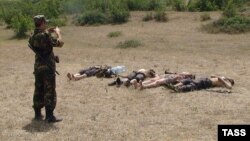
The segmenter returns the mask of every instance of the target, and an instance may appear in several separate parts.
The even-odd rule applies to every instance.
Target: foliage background
[[[13,1],[5,0],[0,0],[0,20],[1,24],[5,23],[7,26],[7,28],[12,28],[16,33],[16,37],[25,37],[30,30],[33,29],[33,21],[32,17],[36,15],[41,14],[46,15],[47,18],[52,19],[51,26],[62,26],[66,25],[67,21],[66,15],[75,15],[74,23],[81,25],[93,25],[113,23],[114,24],[119,24],[124,23],[128,21],[130,16],[130,11],[155,11],[161,17],[158,19],[165,19],[162,21],[167,21],[167,17],[165,15],[165,10],[170,8],[171,9],[179,11],[207,11],[222,10],[224,11],[224,15],[228,17],[228,15],[231,17],[237,16],[237,10],[241,7],[247,2],[250,0],[185,0],[11,0]]]

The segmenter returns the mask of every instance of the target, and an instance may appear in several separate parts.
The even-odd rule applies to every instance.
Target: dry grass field
[[[34,78],[33,74],[34,53],[27,48],[27,39],[23,40],[12,39],[14,33],[1,26],[0,31],[0,126],[0,141],[43,140],[53,141],[58,140],[106,141],[110,140],[115,141],[177,141],[181,140],[190,141],[206,141],[217,140],[217,124],[250,124],[250,34],[239,34],[235,35],[223,34],[207,34],[200,30],[201,25],[207,23],[200,21],[200,13],[168,12],[169,22],[163,23],[151,22],[141,22],[145,12],[133,12],[128,23],[120,25],[108,25],[84,27],[68,26],[61,28],[65,44],[64,48],[55,48],[55,53],[61,57],[56,69],[62,74],[57,77],[57,87],[58,101],[55,114],[60,116],[64,119],[61,123],[49,124],[43,122],[31,121],[34,115],[32,107],[32,100],[34,88]],[[159,73],[163,73],[165,69],[177,72],[187,71],[197,74],[197,77],[213,74],[228,76],[234,78],[236,83],[230,94],[211,92],[205,90],[186,93],[174,93],[163,87],[141,91],[130,88],[124,88],[108,87],[107,84],[114,79],[105,79],[89,78],[76,82],[68,82],[66,76],[67,72],[76,73],[79,69],[98,64],[102,65],[107,64],[112,66],[125,65],[128,73],[139,68],[153,68]],[[132,39],[142,41],[143,45],[136,48],[120,49],[115,47],[119,42]],[[121,30],[122,35],[116,38],[108,38],[108,33]],[[211,13],[212,20],[219,19],[220,12]]]

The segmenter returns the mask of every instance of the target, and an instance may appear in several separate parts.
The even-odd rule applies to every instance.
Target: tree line
[[[248,0],[188,0],[190,1],[182,0],[11,0],[0,0],[0,21],[4,22],[7,26],[15,31],[17,37],[25,37],[27,32],[34,27],[32,16],[40,14],[46,15],[47,18],[51,19],[50,25],[52,26],[56,25],[61,26],[65,25],[67,21],[66,15],[75,15],[75,23],[79,25],[106,24],[110,23],[117,24],[123,23],[127,22],[130,16],[130,11],[155,11],[161,13],[164,17],[165,8],[170,8],[174,10],[181,11],[202,11],[227,10],[227,14],[231,14],[233,15],[228,17],[234,17],[236,14],[235,7],[241,7],[245,3],[250,1]],[[231,7],[227,6],[230,4]]]

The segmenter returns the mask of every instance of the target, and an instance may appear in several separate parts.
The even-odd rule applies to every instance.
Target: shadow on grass
[[[28,124],[23,127],[22,129],[27,131],[28,132],[32,133],[37,132],[47,132],[51,130],[56,130],[58,129],[55,125],[51,123],[47,123],[46,121],[40,121],[32,120],[31,123]]]

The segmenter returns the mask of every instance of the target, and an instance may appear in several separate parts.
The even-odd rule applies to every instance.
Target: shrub
[[[201,21],[206,21],[211,19],[210,15],[207,13],[203,13],[200,17]]]
[[[156,11],[156,12],[154,16],[155,20],[159,22],[164,22],[168,21],[168,18],[164,10],[160,10]]]
[[[11,20],[11,26],[14,30],[16,34],[17,37],[20,38],[26,37],[26,33],[33,27],[33,21],[29,16],[25,16],[21,14],[14,16]]]
[[[232,17],[236,16],[236,10],[235,6],[233,2],[233,0],[230,0],[227,4],[226,8],[224,10],[223,15],[227,17]]]
[[[19,10],[17,4],[18,6],[17,2],[12,2],[14,3],[8,2],[6,1],[4,4],[0,3],[1,12],[2,14],[1,13],[2,20],[6,23],[8,28],[11,28],[11,19],[19,13],[21,13],[21,10]]]
[[[166,3],[162,3],[165,1],[160,0],[150,0],[149,3],[148,10],[155,10],[163,8],[166,8],[162,6],[166,5]]]
[[[111,11],[111,22],[114,23],[123,23],[127,22],[130,15],[128,10],[127,9],[113,8]]]
[[[123,42],[121,42],[115,47],[120,48],[125,48],[123,49],[128,48],[135,48],[139,46],[142,46],[142,43],[140,41],[136,40],[127,40]]]
[[[108,37],[113,38],[113,37],[117,37],[122,35],[122,32],[120,31],[116,31],[114,32],[110,32],[108,35]]]
[[[85,12],[82,16],[81,15],[79,19],[78,17],[78,23],[81,25],[85,25],[85,24],[89,25],[98,24],[103,24],[108,23],[108,19],[107,19],[106,15],[99,11],[95,11],[97,10],[93,11],[89,11]]]
[[[211,11],[221,9],[219,10],[224,10],[227,6],[230,1],[234,5],[232,6],[239,7],[240,7],[249,0],[193,0],[193,2],[192,0],[190,4],[189,2],[188,9],[190,11]]]
[[[33,10],[29,15],[33,13],[35,13],[35,15],[43,13],[41,14],[45,15],[47,18],[51,19],[58,18],[63,12],[62,6],[61,4],[61,0],[36,0],[33,2],[30,1],[32,0],[21,0],[24,2],[22,2],[23,4],[21,5],[25,5],[26,3],[26,6],[24,6],[23,10],[27,10],[28,13],[31,8]]]
[[[151,11],[150,13],[148,13],[143,17],[143,21],[149,21],[154,19],[153,14]]]
[[[215,10],[215,8],[213,4],[210,0],[200,0],[199,2],[198,0],[197,6],[198,6],[200,11],[210,11]]]
[[[78,23],[81,25],[87,24],[91,25],[94,24],[98,24],[117,23],[123,23],[128,21],[130,15],[125,1],[121,0],[111,0],[107,1],[93,0],[87,0],[84,2],[88,2],[90,3],[86,3],[86,8],[89,9],[88,11],[83,13],[78,19]]]
[[[223,9],[225,6],[228,0],[198,0],[194,1],[191,1],[188,6],[188,10],[191,11],[211,11],[219,9]]]
[[[127,0],[127,5],[130,10],[149,10],[148,1],[149,0]]]
[[[216,33],[220,32],[229,33],[239,33],[246,32],[250,31],[250,18],[246,17],[238,16],[234,16],[236,17],[224,18],[220,19],[210,24],[203,26],[203,29],[211,33]]]
[[[218,9],[223,9],[226,5],[228,1],[229,0],[213,0],[214,7],[216,7]],[[237,0],[237,1],[238,1],[239,0]]]
[[[242,5],[246,3],[247,4],[248,3],[249,5],[249,0],[233,0],[234,4],[237,6],[244,6]]]
[[[188,4],[190,5],[187,6],[188,11],[195,12],[195,11],[199,11],[199,9],[196,3],[192,2]]]
[[[54,21],[55,25],[57,23],[61,25],[65,25],[66,20],[58,19],[59,15],[61,15],[63,11],[60,2],[62,1],[60,0],[41,0],[43,1],[37,0],[17,0],[13,1],[5,0],[1,0],[0,4],[0,8],[3,21],[6,23],[8,28],[12,28],[15,32],[17,37],[21,37],[25,36],[26,32],[31,29],[33,25],[33,21],[32,16],[42,14],[46,16],[46,18],[52,19],[56,19]]]
[[[59,18],[50,20],[49,25],[52,26],[65,26],[67,22],[67,18],[65,17],[63,18]]]
[[[131,10],[141,10],[145,11],[154,10],[161,8],[163,4],[163,1],[166,1],[164,0],[127,0],[127,5],[130,11]]]
[[[174,0],[174,1],[173,5],[176,10],[179,11],[185,11],[186,9],[186,8],[185,4],[183,0]]]

